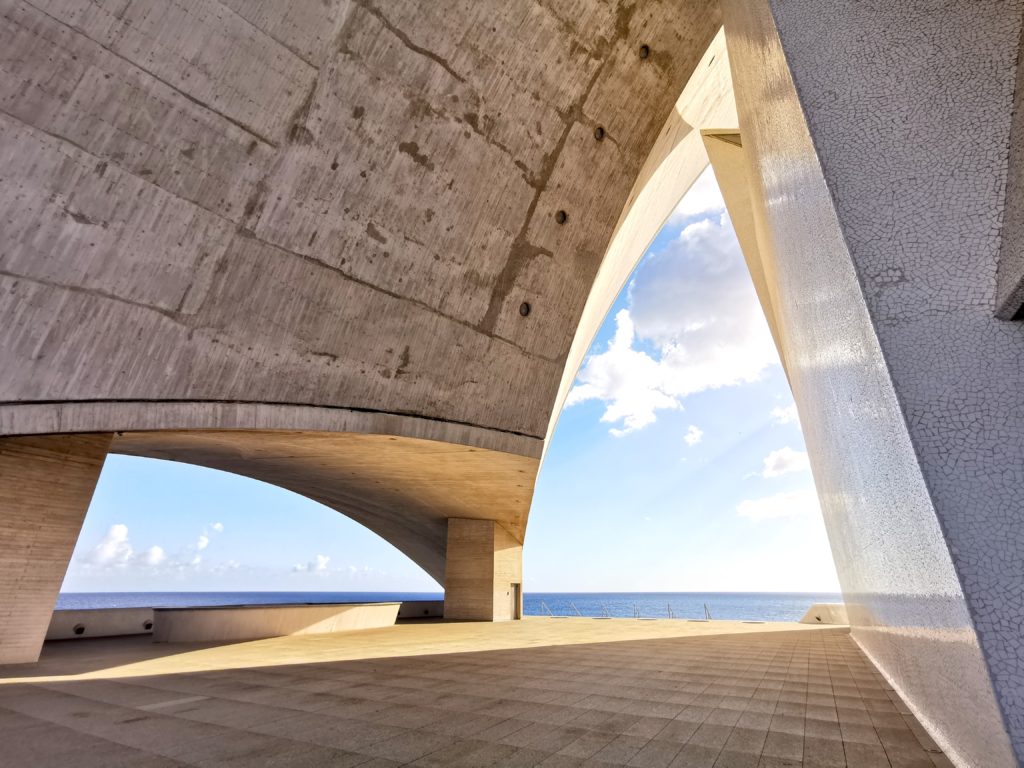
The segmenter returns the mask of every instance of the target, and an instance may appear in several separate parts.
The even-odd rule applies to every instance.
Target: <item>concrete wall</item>
[[[52,437],[40,436],[0,439],[0,603],[0,664],[37,661],[53,608],[110,442],[109,434]]]
[[[1024,327],[995,320],[995,282],[1021,7],[1017,2],[947,3],[940,14],[921,4],[865,4],[730,0],[725,5],[726,29],[761,259],[855,637],[899,690],[959,766],[1015,766],[1011,743],[1024,744],[1020,636],[1024,615],[1017,578],[1024,541],[1019,499],[1024,482],[1024,411],[1020,408],[1024,353]]]
[[[84,639],[99,637],[110,637],[152,633],[154,617],[153,608],[137,608],[86,609],[80,610],[53,610],[45,637],[46,641],[55,640]]]
[[[401,620],[434,619],[439,619],[443,617],[444,611],[444,600],[414,600],[412,601],[403,601],[400,606],[398,613],[397,618]]]
[[[363,604],[286,605],[267,605],[154,609],[153,642],[231,642],[292,635],[321,634],[394,625],[400,603],[369,603]]]

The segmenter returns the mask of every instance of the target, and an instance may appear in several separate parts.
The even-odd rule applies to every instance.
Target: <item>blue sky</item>
[[[527,591],[839,591],[790,391],[712,176],[708,170],[687,194],[619,296],[594,342],[562,414],[539,477],[524,550],[524,571]],[[64,591],[218,590],[440,591],[428,575],[379,537],[339,514],[301,496],[253,480],[203,468],[132,457],[108,457],[64,583]]]

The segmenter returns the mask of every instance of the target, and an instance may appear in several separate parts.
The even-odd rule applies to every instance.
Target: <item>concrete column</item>
[[[500,621],[520,618],[522,614],[522,545],[497,522],[490,520],[452,518],[448,520],[444,615],[446,619],[485,621]]]
[[[37,662],[53,609],[111,440],[110,434],[18,437],[0,439],[0,664]]]

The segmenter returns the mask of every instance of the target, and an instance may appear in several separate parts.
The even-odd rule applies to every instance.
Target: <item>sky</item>
[[[839,591],[838,583],[816,496],[795,405],[711,170],[695,182],[646,253],[609,312],[570,391],[539,475],[524,548],[525,591]],[[157,460],[111,455],[106,461],[63,586],[65,592],[114,591],[441,591],[437,583],[395,548],[345,516],[289,491],[229,473]]]

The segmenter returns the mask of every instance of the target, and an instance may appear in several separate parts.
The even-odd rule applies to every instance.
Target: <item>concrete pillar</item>
[[[2,438],[0,442],[0,664],[37,662],[53,609],[111,440],[111,434],[90,434]]]
[[[448,520],[444,615],[446,619],[477,621],[501,621],[522,618],[522,544],[495,521],[489,520],[453,518]]]

